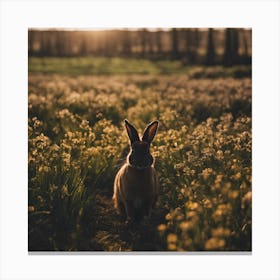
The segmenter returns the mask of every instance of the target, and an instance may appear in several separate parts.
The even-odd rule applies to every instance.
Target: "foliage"
[[[239,79],[228,78],[194,79],[189,75],[99,76],[82,76],[72,77],[57,75],[29,75],[29,116],[28,121],[29,143],[28,173],[29,181],[29,250],[174,250],[178,251],[217,250],[236,251],[251,250],[251,150],[252,146],[251,123],[251,80],[247,78]],[[126,118],[141,130],[147,123],[155,119],[160,120],[160,128],[152,146],[160,182],[160,195],[158,204],[151,221],[145,221],[134,228],[127,227],[118,217],[112,207],[111,200],[113,180],[128,151],[128,141],[122,122]]]
[[[237,78],[247,77],[251,77],[251,66],[237,66],[229,68],[215,67],[206,68],[196,67],[191,67],[187,65],[180,60],[156,60],[152,61],[147,59],[125,58],[115,57],[107,58],[109,57],[67,57],[63,58],[53,57],[29,57],[28,65],[30,74],[31,73],[61,74],[74,76],[81,75],[101,75],[126,74],[130,75],[137,74],[170,74],[179,73],[177,74],[188,73],[190,70],[195,79],[197,77],[209,78],[228,77],[233,76]],[[207,71],[204,69],[210,69]]]

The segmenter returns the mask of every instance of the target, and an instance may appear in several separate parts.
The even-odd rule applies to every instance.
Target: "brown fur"
[[[157,178],[155,170],[153,166],[148,167],[142,170],[138,170],[132,167],[128,164],[125,164],[119,171],[115,177],[114,188],[114,194],[113,198],[115,207],[119,212],[120,214],[125,215],[126,213],[127,218],[135,219],[140,218],[144,216],[149,216],[152,208],[156,202],[158,190],[158,185]]]
[[[153,159],[149,151],[149,147],[156,133],[158,122],[154,121],[147,126],[141,140],[135,128],[125,119],[125,125],[131,144],[131,151],[127,158],[127,162],[123,165],[116,175],[114,183],[114,192],[113,197],[114,205],[118,212],[127,218],[127,219],[138,220],[146,216],[150,216],[152,208],[155,204],[158,193],[158,181],[156,172],[153,166]]]

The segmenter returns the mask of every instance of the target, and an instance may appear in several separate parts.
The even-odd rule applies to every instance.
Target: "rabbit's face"
[[[149,144],[143,141],[137,141],[132,144],[130,153],[128,156],[128,158],[129,164],[137,168],[138,169],[143,169],[152,165],[153,163],[153,158],[149,150]]]
[[[127,158],[128,161],[130,165],[138,169],[143,169],[152,165],[153,163],[153,158],[150,153],[149,148],[152,141],[156,133],[158,125],[158,121],[155,121],[149,124],[148,125],[145,129],[142,137],[141,140],[135,127],[126,120],[125,121],[125,125],[129,139],[130,139],[131,146],[131,150]]]

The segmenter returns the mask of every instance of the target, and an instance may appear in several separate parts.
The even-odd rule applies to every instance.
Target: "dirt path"
[[[92,240],[98,249],[98,250],[105,251],[157,251],[164,250],[164,246],[159,237],[157,231],[157,226],[164,221],[165,214],[163,210],[159,209],[155,209],[150,219],[148,220],[144,220],[140,223],[127,225],[123,219],[118,215],[113,207],[111,197],[106,195],[96,194],[96,203],[99,216],[96,223],[96,230]]]

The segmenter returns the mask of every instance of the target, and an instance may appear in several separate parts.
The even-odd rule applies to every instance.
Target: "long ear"
[[[125,125],[127,132],[128,135],[131,143],[131,146],[134,142],[139,141],[140,141],[138,133],[134,126],[132,125],[125,119]]]
[[[142,139],[142,141],[144,141],[150,144],[152,141],[156,133],[158,125],[158,121],[154,121],[148,125],[145,129]]]

